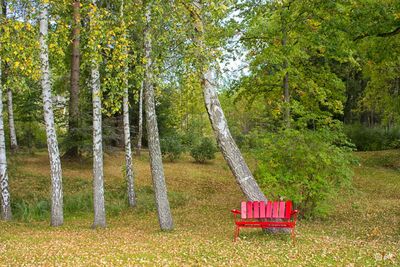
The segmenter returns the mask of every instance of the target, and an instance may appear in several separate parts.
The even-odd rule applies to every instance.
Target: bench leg
[[[294,226],[291,230],[291,238],[293,242],[294,245],[295,243],[295,239],[296,237],[295,232],[295,228]]]
[[[235,243],[239,235],[240,227],[238,226],[235,227],[234,241]]]

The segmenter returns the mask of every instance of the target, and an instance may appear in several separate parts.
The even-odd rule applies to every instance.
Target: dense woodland
[[[8,181],[9,158],[19,154],[34,154],[47,148],[50,165],[51,203],[51,226],[63,225],[63,162],[93,161],[93,227],[106,227],[104,188],[103,154],[123,150],[125,154],[124,176],[126,180],[126,203],[130,208],[136,205],[135,179],[142,174],[134,170],[132,162],[149,150],[153,185],[160,228],[164,230],[174,229],[163,169],[163,161],[178,161],[182,155],[191,155],[198,164],[212,161],[217,150],[221,152],[245,198],[252,200],[279,199],[292,199],[305,218],[323,218],[329,215],[332,207],[331,202],[343,189],[352,187],[353,166],[358,163],[353,150],[400,149],[400,0],[340,0],[336,1],[304,0],[257,1],[253,0],[186,0],[46,1],[2,0],[0,48],[1,76],[0,98],[0,159],[2,219],[11,220],[15,206]]]

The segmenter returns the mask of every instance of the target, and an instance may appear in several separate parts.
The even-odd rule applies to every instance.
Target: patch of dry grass
[[[146,209],[140,212],[126,208],[117,215],[108,216],[108,229],[90,230],[92,215],[88,212],[74,216],[67,216],[64,227],[50,228],[47,221],[20,222],[0,222],[0,265],[31,266],[67,265],[84,266],[137,265],[163,265],[260,266],[390,266],[400,265],[400,173],[398,169],[381,163],[382,157],[396,158],[400,155],[399,151],[360,153],[361,165],[355,169],[356,175],[354,179],[355,189],[337,200],[335,215],[325,221],[300,221],[297,228],[297,242],[294,247],[287,235],[267,235],[256,229],[243,230],[239,241],[233,244],[233,221],[229,210],[237,207],[243,198],[228,168],[220,156],[212,164],[198,165],[185,158],[175,163],[164,163],[168,190],[185,197],[172,211],[176,229],[171,232],[160,232],[155,211]],[[32,193],[47,196],[49,187],[49,174],[47,157],[44,153],[33,156],[21,155],[13,159],[14,166],[11,171],[11,185],[13,195],[24,196]],[[63,169],[66,196],[91,188],[91,162],[81,163],[63,163]],[[105,156],[105,167],[106,191],[123,191],[124,180],[122,175],[123,157],[122,153]],[[140,195],[152,186],[148,159],[145,154],[141,159],[135,158],[136,184]],[[136,209],[140,209],[146,199],[142,199]]]

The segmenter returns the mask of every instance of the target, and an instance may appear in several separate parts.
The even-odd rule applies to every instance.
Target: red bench
[[[241,210],[230,210],[234,214],[235,222],[235,227],[234,242],[239,235],[240,228],[287,228],[291,229],[291,237],[294,243],[295,239],[295,230],[297,215],[298,211],[292,209],[292,201],[276,201],[274,202],[270,201],[266,202],[262,201],[255,201],[253,202],[250,201],[246,202],[241,202]],[[242,216],[239,220],[238,215]]]

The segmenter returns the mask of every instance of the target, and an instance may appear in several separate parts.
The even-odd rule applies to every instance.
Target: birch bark
[[[148,3],[146,7],[146,25],[144,33],[145,63],[144,89],[145,93],[144,95],[146,116],[146,121],[151,167],[152,177],[159,222],[161,230],[173,230],[173,222],[167,195],[167,191],[164,174],[162,160],[156,116],[155,108],[154,95],[152,65],[152,60],[151,56],[152,48],[150,29],[151,19],[151,7]]]
[[[139,97],[139,109],[138,116],[139,114],[138,131],[136,155],[140,156],[142,147],[142,143],[143,127],[143,89],[144,83],[143,81],[140,88]]]
[[[194,26],[197,33],[195,40],[202,54],[199,53],[199,57],[204,59],[201,63],[203,67],[201,75],[201,82],[205,105],[218,145],[239,186],[246,197],[252,201],[266,201],[266,198],[254,178],[232,136],[228,127],[227,121],[221,106],[214,81],[212,70],[205,64],[206,60],[204,60],[205,47],[204,40],[204,27],[201,12],[202,7],[200,1],[193,1],[191,6],[187,6],[194,21]]]
[[[3,118],[3,104],[1,100],[2,98],[2,90],[3,92],[2,83],[1,56],[0,59],[0,179],[1,201],[1,218],[4,220],[11,220],[12,216],[11,209],[10,197],[9,188],[7,168],[6,147],[5,142],[5,138]],[[0,7],[0,19],[3,19],[3,14],[2,9],[4,8]],[[1,50],[1,42],[0,44],[0,52]]]
[[[51,193],[51,226],[59,226],[63,224],[63,200],[62,177],[62,173],[60,157],[54,119],[52,103],[51,90],[50,73],[49,58],[47,41],[48,35],[48,4],[42,3],[40,6],[40,39],[39,37],[40,49],[41,75],[42,95],[43,101],[44,117],[46,129],[47,142],[50,164],[52,188]]]
[[[124,77],[124,82],[123,111],[124,136],[125,152],[126,174],[127,185],[128,201],[129,206],[133,208],[136,204],[136,201],[134,187],[134,173],[132,161],[132,155],[131,142],[130,131],[129,112],[128,95],[129,97],[128,86],[128,69],[127,62],[125,62]],[[121,3],[120,19],[121,19],[122,26],[125,30],[124,15],[123,11],[124,9],[124,0]],[[126,55],[128,54],[127,47],[124,47],[124,54]],[[124,32],[124,37],[126,40],[126,35]]]
[[[10,138],[11,150],[12,152],[16,152],[18,150],[18,146],[16,134],[14,118],[13,107],[13,95],[11,90],[9,89],[7,89],[7,98],[8,116],[9,122]]]

